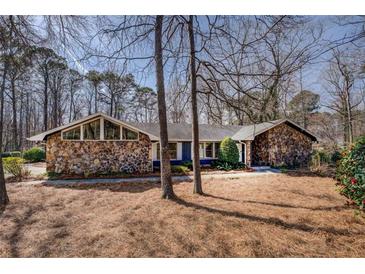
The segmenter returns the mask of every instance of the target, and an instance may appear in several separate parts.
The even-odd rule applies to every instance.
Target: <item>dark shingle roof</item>
[[[218,141],[228,136],[231,137],[238,131],[243,127],[241,126],[226,125],[226,126],[215,125],[199,124],[199,139],[203,141]],[[192,124],[176,124],[168,123],[168,132],[169,140],[192,141]],[[160,135],[159,128],[159,123],[127,123],[133,126],[151,134],[157,137],[161,136]],[[160,138],[152,139],[153,140],[157,140]]]

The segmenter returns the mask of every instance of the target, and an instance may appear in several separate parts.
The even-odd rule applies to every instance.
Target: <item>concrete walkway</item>
[[[42,180],[23,182],[18,183],[20,184],[35,185],[49,185],[49,186],[81,184],[95,184],[132,183],[140,183],[145,182],[156,183],[160,182],[160,177],[155,176],[151,177],[125,178],[108,178],[86,179],[73,179],[51,180]],[[237,179],[247,177],[254,177],[268,175],[274,175],[280,173],[280,171],[276,169],[266,168],[261,168],[253,172],[244,172],[224,173],[206,174],[202,174],[202,179],[208,180],[211,179]],[[188,182],[193,180],[193,175],[182,175],[180,176],[172,176],[173,182]]]

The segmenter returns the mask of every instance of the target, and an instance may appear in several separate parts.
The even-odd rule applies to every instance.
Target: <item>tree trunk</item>
[[[171,174],[171,169],[169,152],[168,141],[167,123],[165,95],[164,82],[163,59],[162,38],[162,32],[163,16],[157,16],[155,24],[155,52],[156,74],[157,91],[158,107],[159,118],[160,132],[160,159],[161,167],[160,165],[161,178],[162,198],[167,199],[171,199],[175,198],[175,195],[173,189]]]
[[[6,78],[8,67],[8,62],[5,60],[3,73],[2,82],[0,93],[0,207],[4,207],[5,205],[9,203],[9,200],[6,189],[4,174],[3,168],[2,161],[3,141],[3,122],[4,106],[4,102],[5,86]]]
[[[198,121],[197,98],[197,82],[195,60],[195,45],[193,25],[193,16],[189,16],[188,28],[190,44],[190,63],[191,85],[191,92],[192,114],[192,128],[193,150],[193,164],[194,182],[194,186],[193,193],[199,194],[203,194],[201,179],[199,149],[199,126]]]
[[[98,94],[97,85],[94,85],[94,105],[95,113],[96,113],[98,112],[98,108],[97,104],[98,100]]]
[[[12,135],[13,149],[15,150],[19,150],[18,145],[18,136],[17,119],[16,96],[15,84],[15,80],[12,76],[11,82],[11,86],[12,102],[12,114],[13,118],[12,125]]]
[[[43,93],[44,97],[43,114],[43,130],[46,131],[48,130],[48,73],[47,71],[44,80],[44,88]]]
[[[351,104],[350,99],[349,90],[347,87],[346,92],[346,105],[347,115],[346,120],[348,132],[348,143],[351,144],[353,143],[353,135],[352,118]]]

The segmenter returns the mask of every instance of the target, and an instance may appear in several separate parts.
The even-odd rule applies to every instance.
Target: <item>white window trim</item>
[[[139,132],[135,130],[125,126],[119,124],[120,128],[120,139],[104,139],[104,117],[98,117],[84,122],[65,129],[61,131],[61,140],[64,141],[72,141],[76,142],[83,141],[89,142],[108,141],[115,141],[134,142],[139,141],[140,136]],[[85,140],[83,134],[83,126],[96,120],[100,120],[100,139],[95,140],[91,140],[89,139]],[[80,127],[80,138],[79,140],[65,139],[63,137],[63,133],[78,127]],[[129,140],[127,139],[123,139],[123,128],[125,128],[132,131],[137,133],[137,139],[133,139]],[[114,122],[106,119],[112,123],[117,125],[118,124]]]
[[[215,155],[215,149],[216,145],[220,142],[212,141],[207,141],[205,142],[199,142],[199,155],[200,159],[204,160],[207,159],[205,160],[213,159],[211,160],[218,159],[218,155]],[[213,152],[212,150],[213,157],[206,157],[206,144],[209,143],[213,143]],[[200,157],[200,146],[202,143],[204,148],[203,151],[203,157]],[[191,142],[191,155],[193,155],[193,145]]]
[[[173,161],[178,160],[182,160],[182,143],[178,142],[168,142],[171,143],[175,143],[176,145],[176,157],[178,158],[171,159],[169,159]],[[157,148],[159,144],[159,142],[154,142],[152,145],[152,154],[153,161],[161,161],[161,159],[158,159],[157,150]]]

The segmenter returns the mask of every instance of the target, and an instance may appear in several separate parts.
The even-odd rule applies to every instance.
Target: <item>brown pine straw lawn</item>
[[[192,194],[192,184],[188,182],[175,185],[175,192],[181,199],[176,202],[161,200],[159,185],[149,183],[125,184],[91,187],[52,187],[9,184],[8,187],[11,203],[2,214],[0,218],[0,257],[7,257],[365,257],[365,228],[363,219],[355,217],[354,210],[345,206],[345,200],[335,190],[334,179],[305,176],[292,176],[281,174],[228,180],[212,180],[202,182],[207,196],[197,196]]]

